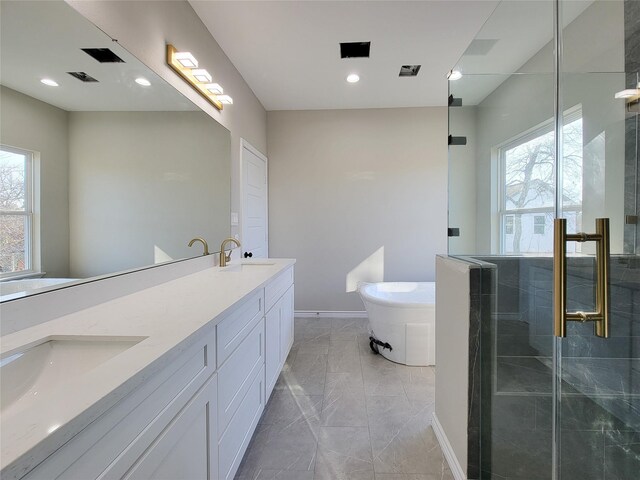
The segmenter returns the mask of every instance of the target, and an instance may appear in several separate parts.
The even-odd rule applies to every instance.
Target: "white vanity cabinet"
[[[112,406],[63,443],[36,466],[25,468],[23,472],[1,473],[2,478],[34,480],[144,479],[233,480],[293,342],[293,267],[290,263],[286,268],[260,284],[234,305],[192,333],[190,339],[168,350],[158,367],[149,366],[129,379],[137,384]]]
[[[141,472],[148,478],[171,478],[161,473],[168,468],[166,454],[171,449],[172,464],[191,464],[192,468],[204,471],[217,465],[216,434],[217,377],[215,373],[215,334],[213,328],[208,328],[202,339],[186,351],[176,356],[167,367],[152,375],[139,387],[66,443],[23,478],[35,480],[67,479],[71,480],[99,478],[103,479],[140,478]],[[198,478],[216,479],[208,476]]]
[[[293,297],[294,293],[293,276],[293,269],[289,269],[276,278],[266,289],[265,296],[267,300],[267,312],[265,318],[266,340],[266,398],[268,399],[274,387],[280,372],[283,367],[294,340],[294,318]]]

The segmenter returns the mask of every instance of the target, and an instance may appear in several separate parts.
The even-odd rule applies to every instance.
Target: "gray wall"
[[[41,270],[47,273],[47,277],[69,277],[69,218],[68,177],[69,162],[68,155],[68,113],[65,111],[0,85],[0,103],[3,109],[0,117],[2,136],[0,142],[6,145],[38,152],[40,167],[40,192],[39,211],[36,211],[36,220],[40,226],[41,250]]]
[[[348,275],[351,289],[358,280],[415,281],[433,281],[435,274],[435,254],[446,252],[446,200],[447,194],[446,111],[444,107],[425,108],[268,112],[269,189],[269,245],[271,257],[296,257],[296,309],[315,311],[361,311],[364,307],[356,293],[346,293]]]
[[[69,116],[71,269],[71,276],[82,278],[198,255],[202,248],[199,244],[190,249],[187,245],[190,239],[199,236],[211,241],[212,252],[229,231],[229,201],[230,149],[229,132],[202,112],[71,112]]]
[[[65,0],[74,8],[112,37],[117,39],[120,44],[231,132],[232,181],[231,206],[232,211],[239,212],[240,196],[239,178],[240,166],[240,138],[244,138],[260,151],[266,154],[266,111],[239,73],[193,10],[187,1],[118,1],[100,0],[88,2],[81,0]],[[219,112],[205,100],[166,64],[165,43],[171,43],[178,49],[190,51],[234,99],[234,104]],[[237,233],[237,227],[232,227],[232,233]]]

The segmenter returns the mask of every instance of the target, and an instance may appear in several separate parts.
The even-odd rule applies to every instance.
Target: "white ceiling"
[[[68,111],[172,111],[197,110],[197,107],[71,7],[61,0],[53,1],[1,1],[0,30],[0,84]],[[109,48],[127,63],[100,63],[82,51],[81,48]],[[68,75],[68,71],[83,71],[97,79],[100,83],[84,83]],[[39,80],[46,77],[58,81],[59,87],[49,87],[42,84]],[[134,82],[140,76],[147,78],[152,84],[148,87],[141,87]]]
[[[499,2],[495,0],[355,1],[229,1],[189,0],[194,9],[267,110],[285,110],[408,107],[446,105],[447,93],[446,73],[453,67]],[[370,59],[340,59],[339,42],[371,41]],[[422,64],[418,77],[397,77],[402,64]],[[358,73],[362,79],[356,84],[349,84],[344,80],[350,72]]]

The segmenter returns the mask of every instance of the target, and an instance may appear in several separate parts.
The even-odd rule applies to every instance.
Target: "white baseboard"
[[[312,318],[316,317],[321,318],[367,318],[367,314],[366,311],[318,311],[296,310],[294,313],[295,317],[306,318]]]
[[[467,478],[461,466],[456,457],[452,447],[434,411],[433,416],[432,427],[445,457],[455,479],[456,480],[466,480]]]

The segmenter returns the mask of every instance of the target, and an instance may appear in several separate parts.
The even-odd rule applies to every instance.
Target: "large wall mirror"
[[[79,281],[203,254],[202,245],[187,246],[191,238],[202,237],[215,244],[230,234],[230,133],[63,1],[24,2],[2,0],[0,15],[0,147],[0,220],[0,300],[5,301]]]

